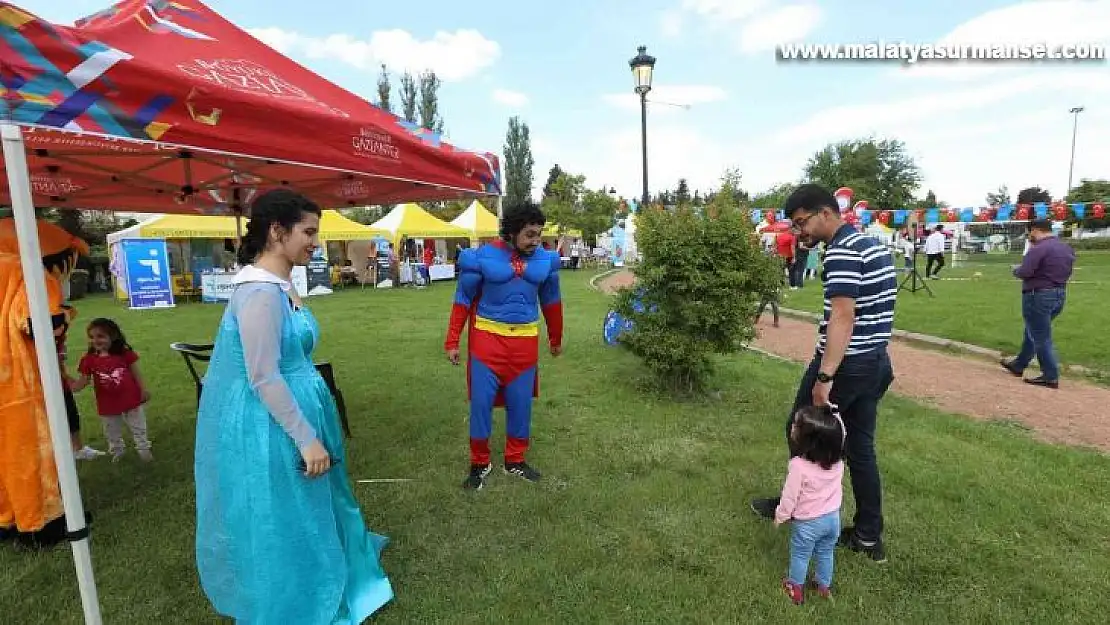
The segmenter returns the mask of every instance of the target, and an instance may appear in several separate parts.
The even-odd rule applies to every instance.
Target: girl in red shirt
[[[80,391],[91,383],[94,388],[97,407],[114,462],[120,461],[126,450],[123,438],[123,424],[126,424],[132,435],[139,457],[146,462],[152,461],[151,444],[148,438],[144,406],[150,399],[138,367],[139,357],[127,342],[119,326],[110,319],[99,318],[92,321],[88,327],[89,351],[81,360],[78,367],[81,377],[70,384],[73,391]]]

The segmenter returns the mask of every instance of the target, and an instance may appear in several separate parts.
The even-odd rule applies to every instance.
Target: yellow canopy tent
[[[390,213],[375,223],[370,227],[383,231],[383,236],[389,240],[392,245],[398,245],[402,237],[416,239],[422,238],[435,239],[458,238],[471,239],[471,232],[465,229],[441,220],[435,217],[416,204],[410,203],[396,206]]]
[[[545,227],[542,233],[543,238],[556,238],[560,236],[559,228],[561,227],[558,224],[550,223],[545,226]],[[560,234],[575,238],[582,238],[582,231],[578,229],[566,229],[566,230]]]
[[[232,239],[237,237],[236,218],[229,216],[211,216],[172,214],[161,216],[108,236],[108,243],[113,244],[124,238],[201,239]],[[334,210],[324,210],[321,217],[319,238],[323,241],[340,241],[369,240],[387,233],[351,220]],[[244,229],[249,220],[243,219]]]
[[[107,242],[111,245],[117,244],[120,240],[130,238],[142,238],[165,239],[170,241],[235,239],[239,236],[235,216],[214,216],[170,214],[160,216],[108,235]],[[319,237],[322,242],[334,241],[338,242],[367,241],[388,235],[388,233],[354,221],[333,210],[323,210],[321,216]],[[187,291],[193,277],[182,263],[175,275],[174,286],[175,294],[180,295]],[[178,246],[177,250],[171,249],[171,258],[177,253],[184,255],[185,247]],[[117,295],[121,298],[127,298],[121,286],[117,285]],[[243,218],[241,227],[245,230],[248,220]]]
[[[472,241],[485,238],[495,238],[499,236],[499,218],[478,202],[474,200],[467,209],[454,220],[450,224],[468,230]]]

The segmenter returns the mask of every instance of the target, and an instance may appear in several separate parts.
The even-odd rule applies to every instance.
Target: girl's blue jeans
[[[841,529],[840,510],[835,510],[815,519],[803,520],[791,520],[790,565],[787,579],[796,584],[805,585],[810,559],[816,559],[815,570],[815,578],[819,585],[831,587],[834,568],[834,553]]]

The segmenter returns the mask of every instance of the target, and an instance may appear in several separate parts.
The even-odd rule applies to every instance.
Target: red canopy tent
[[[258,191],[286,185],[328,207],[501,195],[500,166],[494,154],[466,151],[442,141],[441,137],[377,108],[277,53],[195,0],[126,0],[71,27],[52,25],[11,4],[0,1],[0,113],[4,164],[0,203],[12,206],[34,327],[51,327],[34,206],[208,214],[241,213]],[[36,349],[86,623],[99,625],[101,620],[75,464],[70,450],[60,373],[52,342],[38,341]]]
[[[75,28],[52,25],[8,3],[0,3],[0,77],[3,117],[24,126],[33,197],[39,205],[204,214],[228,212],[246,204],[257,190],[286,185],[306,194],[326,208],[500,195],[500,170],[496,155],[463,150],[443,141],[439,135],[397,117],[340,88],[271,49],[196,0],[128,0],[79,22]],[[5,184],[0,203],[10,203]]]

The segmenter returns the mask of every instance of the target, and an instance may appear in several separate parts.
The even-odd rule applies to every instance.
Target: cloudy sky
[[[790,42],[847,44],[873,42],[1012,44],[1110,44],[1110,0],[1054,0],[1016,3],[1003,0],[933,0],[926,2],[863,0],[569,0],[559,3],[538,2],[423,0],[419,3],[336,0],[210,0],[209,6],[300,62],[351,91],[372,99],[380,63],[399,70],[432,68],[442,78],[441,105],[451,141],[469,148],[501,152],[508,116],[519,115],[531,126],[538,190],[552,164],[586,175],[591,186],[614,186],[623,197],[640,195],[640,120],[628,61],[642,44],[658,59],[649,113],[650,180],[652,189],[671,188],[684,176],[693,188],[712,188],[726,167],[740,168],[749,192],[796,180],[808,156],[830,141],[869,135],[902,139],[923,170],[926,187],[955,206],[983,205],[986,193],[1004,184],[1012,191],[1037,184],[1060,196],[1066,187],[1073,121],[1069,108],[1081,106],[1074,178],[1110,176],[1110,64],[1062,62],[901,65],[898,61],[789,63],[776,61],[775,45]],[[22,0],[15,3],[54,22],[69,23],[108,4],[102,0]]]

